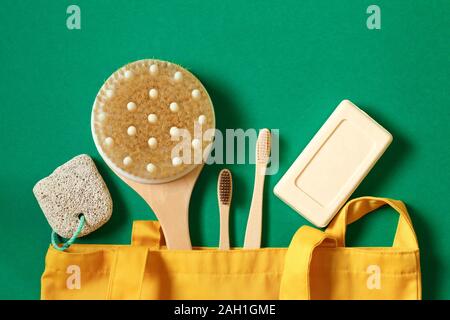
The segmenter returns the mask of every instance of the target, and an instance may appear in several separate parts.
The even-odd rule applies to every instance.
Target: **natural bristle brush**
[[[231,172],[227,169],[222,169],[219,174],[217,191],[218,195],[219,210],[220,216],[220,232],[219,249],[224,250],[230,249],[229,232],[229,213],[232,197],[232,177]]]
[[[149,204],[161,224],[169,249],[191,249],[188,221],[188,210],[190,197],[196,180],[203,166],[203,161],[213,136],[203,138],[205,131],[215,128],[215,117],[211,100],[206,90],[197,78],[184,68],[172,63],[150,59],[133,62],[121,68],[112,74],[102,86],[94,102],[91,121],[95,145],[108,166]],[[190,153],[179,155],[173,151],[181,147]]]
[[[267,129],[262,129],[258,136],[256,147],[256,164],[254,187],[252,200],[247,224],[244,244],[244,248],[250,249],[253,248],[260,248],[261,244],[262,218],[263,194],[265,175],[270,156],[271,146],[271,132]]]

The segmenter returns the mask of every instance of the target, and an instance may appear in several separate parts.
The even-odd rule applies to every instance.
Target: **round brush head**
[[[206,90],[197,78],[187,70],[173,63],[150,59],[137,61],[126,65],[115,72],[107,79],[98,93],[93,106],[91,122],[95,145],[105,161],[114,171],[127,178],[140,183],[162,183],[171,181],[187,174],[201,163],[211,143],[212,135],[204,138],[205,131],[215,128],[215,117],[211,100]]]

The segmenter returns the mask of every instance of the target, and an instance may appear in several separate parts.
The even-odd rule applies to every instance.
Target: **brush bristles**
[[[267,129],[262,129],[259,134],[258,136],[257,145],[257,162],[263,163],[267,163],[269,159],[270,155],[271,147],[271,134],[269,130]]]
[[[196,137],[195,127],[202,133],[215,126],[214,113],[211,101],[208,94],[198,79],[188,71],[177,65],[157,60],[143,60],[128,64],[114,73],[104,84],[97,95],[93,110],[92,125],[96,145],[109,165],[118,172],[151,183],[170,180],[186,173],[193,169],[194,155],[201,153],[210,143]],[[172,155],[172,151],[182,142],[186,150],[191,150],[191,158],[182,160],[179,156]],[[193,140],[189,141],[182,135],[182,129],[186,129]]]
[[[223,205],[228,205],[231,203],[232,193],[232,177],[231,173],[228,169],[224,169],[219,173],[218,190],[218,194],[220,202]]]

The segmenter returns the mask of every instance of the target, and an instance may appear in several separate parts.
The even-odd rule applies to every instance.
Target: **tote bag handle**
[[[311,298],[310,293],[310,268],[311,262],[315,249],[319,247],[330,247],[345,246],[345,240],[346,226],[356,221],[368,213],[373,211],[384,205],[389,205],[398,212],[400,216],[393,245],[394,248],[414,249],[418,249],[418,242],[411,221],[404,204],[400,201],[383,198],[367,197],[362,197],[350,201],[344,206],[328,227],[325,232],[319,230],[308,226],[301,227],[295,234],[287,251],[285,258],[285,264],[280,286],[280,299],[297,299],[308,300]]]
[[[358,220],[367,214],[385,205],[388,205],[398,212],[399,218],[396,232],[393,244],[393,248],[412,249],[418,249],[418,243],[410,217],[404,204],[402,201],[384,198],[368,197],[360,197],[350,201],[342,208],[337,216],[333,220],[325,231],[329,235],[337,240],[337,245],[340,247],[345,247],[346,226]]]
[[[337,243],[336,240],[319,230],[308,226],[302,226],[295,234],[287,250],[285,258],[285,264],[280,284],[280,290],[279,299],[283,300],[288,299],[310,300],[310,268],[311,262],[315,248],[323,246],[326,247],[336,247]]]

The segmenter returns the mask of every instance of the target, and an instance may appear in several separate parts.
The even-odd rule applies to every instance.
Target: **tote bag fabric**
[[[325,232],[306,226],[300,228],[294,236],[289,248],[267,248],[247,250],[242,249],[220,250],[213,248],[196,248],[192,250],[167,250],[159,223],[155,221],[136,221],[133,225],[131,245],[89,245],[75,244],[63,253],[50,246],[47,253],[44,272],[41,281],[41,299],[48,299],[421,299],[421,282],[418,244],[411,222],[403,202],[383,198],[363,197],[351,201],[344,206]],[[387,203],[398,212],[400,216],[393,246],[388,248],[345,248],[345,226]]]
[[[400,201],[382,198],[364,197],[349,201],[341,210],[324,232],[307,226],[301,227],[294,236],[286,254],[284,270],[280,290],[280,299],[405,299],[412,300],[421,299],[421,279],[419,249],[417,239],[405,205]],[[400,214],[397,229],[392,247],[382,248],[366,247],[351,248],[345,247],[346,226],[384,205],[389,205]]]

